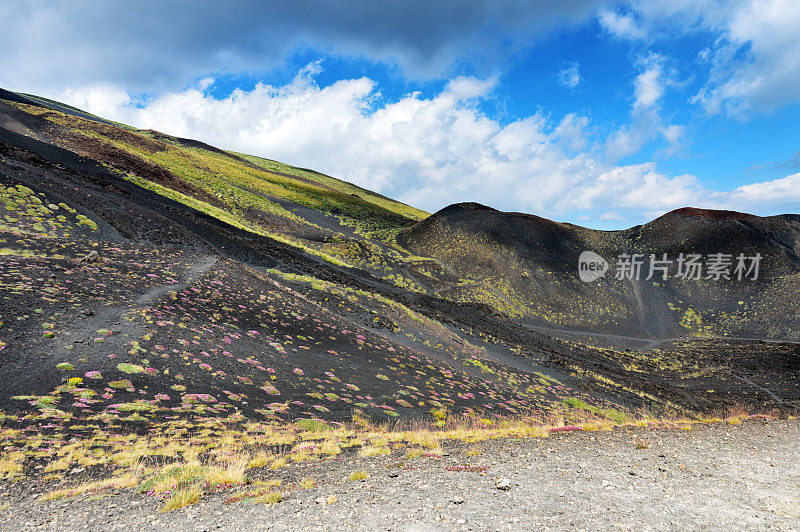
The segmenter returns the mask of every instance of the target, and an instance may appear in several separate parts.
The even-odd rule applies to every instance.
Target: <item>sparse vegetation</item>
[[[369,475],[365,471],[361,470],[359,470],[351,473],[348,478],[352,481],[358,481],[366,479]]]
[[[255,502],[266,504],[274,504],[279,503],[283,501],[283,495],[279,492],[273,491],[269,491],[255,498],[254,501]]]
[[[202,495],[202,490],[198,485],[193,485],[188,487],[180,489],[171,495],[166,502],[163,508],[163,511],[169,511],[178,509],[195,504],[199,501]]]
[[[16,183],[20,176],[0,174],[0,253],[4,308],[0,345],[7,368],[46,372],[46,378],[27,379],[0,414],[0,478],[9,482],[28,477],[60,482],[44,499],[96,496],[133,489],[158,501],[166,512],[188,506],[212,494],[225,492],[226,502],[278,503],[294,491],[318,486],[303,469],[309,461],[351,459],[371,471],[369,460],[411,468],[440,461],[442,471],[485,474],[485,466],[440,460],[454,447],[468,457],[480,456],[488,440],[557,437],[575,431],[607,431],[626,425],[692,430],[698,422],[738,424],[752,415],[746,408],[723,410],[737,398],[730,383],[746,388],[752,401],[780,404],[793,382],[773,389],[738,371],[737,361],[774,368],[797,355],[795,347],[738,345],[717,338],[723,358],[686,339],[647,350],[607,349],[532,333],[513,320],[604,330],[640,321],[617,295],[628,289],[620,284],[605,292],[586,285],[577,290],[555,267],[545,268],[507,244],[477,231],[416,223],[428,214],[333,178],[261,158],[223,152],[155,132],[111,125],[24,104],[14,105],[55,125],[64,146],[100,163],[92,179],[71,173],[68,186],[37,174],[43,193]],[[721,325],[750,319],[756,304],[745,296],[727,313],[692,310],[685,286],[667,306],[676,324],[697,336],[711,336]],[[362,469],[339,475],[358,482],[370,476]],[[113,196],[110,206],[93,203],[92,194]],[[601,237],[587,229],[584,242],[597,243]],[[570,237],[555,224],[550,228],[569,243]],[[790,276],[787,286],[800,287],[800,276]],[[692,404],[678,404],[686,394],[694,394]]]

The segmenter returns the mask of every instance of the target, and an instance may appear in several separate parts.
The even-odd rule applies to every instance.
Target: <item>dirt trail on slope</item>
[[[214,267],[217,263],[219,258],[215,256],[203,256],[198,258],[196,263],[186,272],[182,278],[177,284],[161,285],[152,288],[138,298],[136,305],[143,306],[158,299],[168,292],[178,292],[184,290],[198,279],[202,275]]]
[[[140,530],[363,530],[530,530],[555,529],[626,530],[800,530],[800,450],[795,443],[800,436],[799,420],[751,420],[738,425],[696,425],[689,431],[673,428],[619,428],[609,432],[581,432],[554,434],[547,438],[490,441],[471,445],[452,443],[445,446],[442,458],[405,459],[401,454],[367,459],[348,453],[335,459],[300,463],[271,474],[287,484],[308,476],[319,483],[312,489],[286,492],[283,503],[272,505],[249,503],[223,504],[227,493],[205,497],[198,505],[165,514],[159,511],[159,504],[143,495],[122,494],[112,498],[45,502],[34,500],[47,488],[30,483],[0,484],[0,530],[54,529],[87,530],[135,529]],[[369,473],[367,480],[352,482],[345,477],[359,469]],[[511,481],[509,490],[497,490],[494,480],[500,476]],[[466,449],[479,449],[478,456],[465,456]],[[465,464],[478,471],[456,470]]]
[[[138,340],[145,331],[143,325],[138,321],[130,318],[137,310],[150,304],[171,291],[177,292],[185,289],[217,264],[218,257],[207,255],[197,257],[197,261],[174,283],[157,285],[138,296],[133,305],[125,304],[103,307],[87,308],[90,314],[73,317],[69,325],[62,325],[64,332],[52,343],[37,343],[34,350],[36,356],[20,357],[9,364],[17,378],[3,382],[3,390],[8,396],[29,394],[36,390],[39,386],[41,372],[32,370],[38,366],[45,365],[54,366],[64,357],[65,349],[70,349],[77,344],[83,346],[82,355],[92,362],[99,371],[117,366],[115,361],[108,358],[109,353],[123,353],[131,348],[131,341]],[[95,339],[99,336],[99,330],[110,330],[109,336],[103,338],[103,342],[98,344]]]

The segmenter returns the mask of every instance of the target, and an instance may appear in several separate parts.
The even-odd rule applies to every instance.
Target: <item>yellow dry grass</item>
[[[171,495],[162,509],[163,512],[179,509],[197,503],[200,499],[202,495],[202,490],[198,485],[193,485],[189,487],[178,491]]]

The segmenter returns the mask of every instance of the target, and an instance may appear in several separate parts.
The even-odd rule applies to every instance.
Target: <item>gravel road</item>
[[[45,502],[35,500],[45,488],[32,483],[4,484],[0,493],[0,527],[4,530],[46,529],[51,530],[269,530],[515,530],[519,529],[660,530],[800,530],[800,420],[750,420],[738,425],[696,425],[690,431],[673,428],[619,428],[609,432],[577,432],[553,434],[548,438],[491,441],[470,445],[460,443],[444,446],[445,456],[410,459],[397,455],[366,458],[346,454],[336,459],[296,464],[273,474],[289,483],[308,476],[319,482],[316,488],[288,491],[282,504],[241,503],[225,504],[226,494],[209,495],[194,507],[163,514],[155,500],[126,492],[112,497]],[[370,475],[359,482],[346,478],[359,469]],[[498,489],[495,482],[507,478],[510,489]],[[479,449],[479,455],[467,456],[465,451]]]

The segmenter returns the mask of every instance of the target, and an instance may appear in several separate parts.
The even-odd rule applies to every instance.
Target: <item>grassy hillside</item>
[[[585,246],[605,252],[622,243],[636,250],[669,243],[713,250],[722,236],[764,252],[776,266],[735,317],[761,328],[764,315],[780,334],[797,318],[796,219],[740,220],[727,228],[696,220],[668,219],[625,232],[603,234],[527,215],[501,213],[475,204],[454,206],[432,215],[323,174],[157,132],[108,122],[57,102],[0,92],[0,177],[0,482],[31,479],[53,499],[131,489],[164,501],[164,509],[181,508],[213,493],[230,492],[230,499],[277,503],[284,469],[295,473],[308,461],[351,455],[391,457],[393,468],[413,467],[413,459],[441,460],[447,439],[475,443],[501,437],[544,437],[556,432],[609,430],[624,424],[692,427],[691,422],[736,407],[728,422],[739,422],[747,410],[788,412],[799,407],[800,346],[787,343],[700,339],[657,343],[646,350],[601,348],[593,341],[554,338],[529,326],[532,315],[549,323],[601,325],[642,322],[626,284],[580,285],[575,280],[575,254]],[[733,301],[723,287],[700,293],[694,285],[684,301]],[[682,311],[691,326],[708,326],[707,313]]]
[[[429,217],[427,213],[330,176],[264,158],[223,150],[197,141],[111,123],[51,100],[27,96],[8,104],[21,112],[17,119],[48,142],[97,161],[130,182],[251,233],[271,237],[335,265],[353,267],[406,290],[459,302],[485,304],[510,317],[542,327],[573,329],[652,338],[725,335],[796,339],[800,333],[793,288],[800,259],[792,235],[800,234],[800,223],[789,217],[762,222],[756,217],[718,211],[710,217],[697,210],[682,211],[639,228],[618,232],[594,231],[529,215],[502,213],[479,206],[453,206]],[[643,253],[720,252],[765,252],[766,276],[757,283],[625,282],[608,277],[592,284],[579,283],[576,273],[577,255],[588,248],[612,258],[624,251]],[[734,305],[716,303],[724,298],[735,298]]]
[[[605,335],[659,339],[686,336],[724,336],[800,340],[800,293],[797,289],[797,277],[800,272],[800,216],[788,215],[763,218],[739,213],[681,209],[642,226],[623,231],[595,231],[526,214],[500,212],[475,204],[452,205],[400,233],[398,240],[412,252],[437,259],[462,279],[458,284],[438,293],[456,301],[482,301],[521,321],[552,332],[562,329],[589,331],[595,340]],[[731,263],[728,278],[713,279],[705,272],[698,278],[676,278],[678,257],[699,254],[704,261],[718,253],[726,254]],[[580,254],[590,249],[610,261],[611,271],[603,278],[588,284],[580,281],[577,268]],[[622,253],[639,254],[643,261],[638,279],[615,279],[614,262]],[[738,279],[733,274],[737,255],[761,256],[759,275],[756,280]],[[649,280],[649,256],[662,257],[665,252],[672,262],[667,280],[658,272]]]
[[[53,110],[46,100],[40,100],[43,106],[14,102],[5,102],[30,115],[45,120],[46,126],[41,128],[54,143],[112,168],[132,182],[251,232],[276,238],[335,263],[363,268],[381,277],[396,276],[395,270],[410,258],[394,242],[394,236],[400,230],[425,217],[427,213],[338,179],[258,157],[223,151],[200,142],[174,137],[150,130],[140,130]],[[399,275],[398,282],[413,285],[413,281],[404,282]]]

